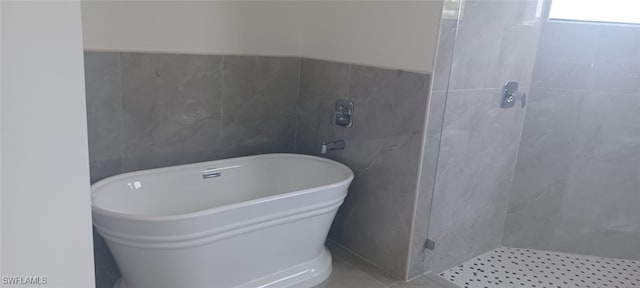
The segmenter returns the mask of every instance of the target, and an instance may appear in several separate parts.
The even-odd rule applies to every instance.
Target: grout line
[[[367,67],[376,68],[387,70],[399,71],[422,74],[433,75],[433,71],[422,70],[418,69],[397,67],[386,65],[372,64],[368,64],[360,62],[354,62],[343,60],[339,60],[320,57],[309,57],[301,56],[307,59],[328,62],[355,65]]]
[[[391,283],[393,284],[403,281],[396,278],[399,278],[383,269],[357,253],[344,246],[337,242],[333,240],[329,239],[329,240],[334,246],[361,261],[365,264],[373,268],[382,274],[382,275],[395,280]],[[336,255],[336,257],[340,259],[350,263],[349,259],[343,258],[345,257],[340,257]],[[373,276],[361,269],[357,269],[362,271],[368,275]]]
[[[565,92],[569,92],[578,93],[576,92],[585,93],[605,93],[615,95],[625,95],[634,96],[638,94],[637,92],[620,92],[612,91],[597,89],[579,89],[561,88],[557,88],[541,86],[530,86],[529,89],[543,90],[550,91]]]
[[[294,115],[294,122],[295,126],[293,140],[293,152],[298,153],[298,141],[299,119],[301,91],[301,87],[302,83],[301,72],[304,58],[298,56],[298,75],[296,83],[297,83],[296,107]]]
[[[225,153],[225,148],[226,150],[224,139],[224,98],[225,100],[224,93],[224,87],[225,79],[224,75],[225,69],[225,62],[226,56],[221,56],[220,73],[220,104],[219,102],[220,108],[220,124],[218,133],[220,138],[219,140],[220,145],[219,149],[220,157],[224,157]]]
[[[124,115],[125,111],[124,106],[124,100],[123,81],[124,81],[122,65],[122,53],[118,51],[118,72],[119,84],[120,108],[120,117],[119,121],[120,127],[120,162],[119,173],[124,173],[125,167],[125,142],[124,119]]]

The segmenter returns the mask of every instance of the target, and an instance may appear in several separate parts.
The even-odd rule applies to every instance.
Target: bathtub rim
[[[176,221],[201,217],[247,206],[251,206],[286,198],[317,192],[323,190],[344,186],[348,187],[354,178],[354,174],[353,170],[344,164],[331,159],[321,157],[302,154],[290,153],[270,153],[247,156],[229,158],[163,167],[129,172],[112,176],[99,181],[91,185],[91,205],[92,213],[120,219],[127,219],[153,222]],[[190,166],[202,164],[211,162],[237,159],[256,158],[275,158],[279,156],[281,157],[300,158],[324,162],[336,166],[349,172],[348,177],[340,181],[325,185],[259,198],[241,202],[228,204],[216,207],[192,212],[167,215],[139,215],[117,212],[98,207],[95,203],[96,191],[103,186],[131,176],[134,174],[143,175],[150,175],[164,173]]]

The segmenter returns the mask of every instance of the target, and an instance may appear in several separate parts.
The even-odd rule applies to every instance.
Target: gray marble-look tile
[[[120,278],[120,271],[102,236],[97,233],[94,228],[93,232],[94,250],[95,273],[96,281],[96,287],[103,288],[112,288],[117,280]]]
[[[113,266],[114,267],[95,267],[95,288],[113,288],[115,284],[120,277],[119,271],[117,271],[117,267]]]
[[[529,9],[531,5],[535,5],[535,1],[494,1],[473,0],[464,2],[464,14],[458,27],[454,49],[451,74],[449,81],[449,88],[454,90],[463,89],[475,89],[500,88],[506,80],[517,80],[524,83],[528,81],[529,67],[534,57],[539,23],[535,22],[535,10]]]
[[[221,81],[222,56],[212,56],[169,54],[121,53],[124,127],[124,171],[131,171],[185,163],[182,158],[188,153],[216,154],[213,150],[221,146],[221,118],[222,114]]]
[[[548,191],[547,186],[554,185],[559,181],[566,180],[570,168],[570,164],[576,144],[574,139],[577,129],[584,99],[584,93],[564,90],[534,88],[530,93],[526,116],[524,122],[517,163],[515,170],[513,187],[510,197],[510,210],[517,211],[531,199],[538,198],[539,194]],[[506,234],[517,232],[507,229]],[[513,228],[518,229],[516,224]]]
[[[105,178],[120,174],[124,172],[123,167],[122,158],[118,158],[116,159],[100,161],[90,161],[90,179],[92,184],[101,180]]]
[[[175,152],[162,152],[156,151],[143,153],[139,155],[129,155],[124,159],[125,163],[122,173],[130,172],[149,169],[187,164],[210,161],[225,158],[222,153],[220,148],[216,147],[211,147],[210,149],[201,151],[196,151],[188,149],[183,150],[179,150]]]
[[[390,285],[399,281],[398,279],[380,269],[360,256],[355,254],[331,240],[328,240],[326,245],[331,252],[333,257],[340,259],[350,264],[360,270],[368,274],[369,276],[386,285]]]
[[[334,109],[334,104],[336,99],[348,99],[350,65],[341,63],[310,59],[302,59],[300,82],[300,91],[297,116],[296,153],[313,154],[319,154],[321,143],[344,138],[344,132],[346,128],[331,123],[331,116]]]
[[[546,21],[542,29],[537,57],[537,61],[548,62],[558,62],[580,64],[587,64],[591,63],[595,60],[601,26],[599,25],[586,25],[583,23],[574,22]]]
[[[520,136],[524,112],[520,106],[503,110],[499,106],[500,92],[496,89],[449,92],[445,117],[433,199],[433,205],[429,230],[429,237],[436,242],[436,251],[427,251],[425,257],[425,271],[439,271],[460,263],[472,256],[483,253],[500,245],[501,241],[508,204],[507,200],[510,189]]]
[[[416,194],[416,178],[418,174],[419,156],[422,143],[422,133],[374,140],[354,141],[347,141],[347,149],[338,152],[332,157],[354,169],[355,177],[348,195],[338,214],[333,228],[337,242],[371,261],[398,278],[405,278],[414,201]]]
[[[606,155],[640,147],[640,122],[639,118],[640,112],[640,93],[636,94],[620,94],[596,92],[591,92],[580,95],[584,98],[584,103],[582,109],[582,115],[576,133],[576,152],[579,156],[590,158],[596,156],[606,156]]]
[[[579,124],[576,132],[575,141],[576,145],[565,194],[565,204],[561,216],[555,219],[557,225],[553,231],[554,239],[553,245],[569,252],[591,254],[606,257],[640,259],[640,251],[637,247],[637,241],[640,237],[640,213],[636,207],[640,200],[640,196],[637,192],[640,185],[640,121],[636,120],[640,112],[640,98],[638,94],[618,94],[593,92],[586,95]]]
[[[539,248],[558,249],[558,247],[554,247],[554,232],[557,228],[557,222],[564,208],[565,198],[568,180],[567,174],[560,174],[557,180],[548,184],[526,189],[527,194],[521,192],[516,188],[517,179],[514,179],[514,184],[511,196],[518,197],[519,206],[511,205],[509,206],[503,239],[503,245],[510,245],[513,247],[532,248],[537,247]],[[522,177],[517,174],[522,172],[516,171],[516,177]]]
[[[223,124],[222,131],[224,155],[230,157],[267,153],[282,152],[293,152],[295,143],[296,116],[300,66],[300,58],[290,57],[224,56],[223,76]]]
[[[606,63],[613,64],[627,64],[636,65],[640,64],[640,28],[636,25],[608,25],[597,25],[599,30],[598,41],[595,42],[596,47],[595,58],[595,63],[598,64]]]
[[[431,271],[438,272],[463,262],[471,257],[479,255],[500,245],[507,211],[507,199],[510,189],[513,170],[513,162],[500,162],[484,165],[475,161],[447,163],[445,158],[439,164],[435,191],[433,199],[434,203],[429,230],[429,237],[436,242],[436,251],[427,251],[425,271]]]
[[[588,87],[592,69],[592,63],[566,63],[560,58],[552,61],[548,61],[538,60],[533,73],[532,87],[554,89],[584,90]]]
[[[500,49],[500,56],[497,60],[497,70],[495,76],[498,82],[500,82],[496,84],[501,85],[506,81],[518,81],[521,88],[530,87],[536,59],[537,46],[540,34],[541,26],[540,20],[532,23],[517,24],[513,25],[504,31]],[[516,4],[521,8],[528,6],[524,4]],[[523,1],[530,5],[536,1]]]
[[[524,115],[524,110],[520,105],[507,109],[500,108],[501,90],[497,89],[450,91],[447,97],[446,111],[445,113],[440,152],[440,159],[446,159],[450,161],[467,162],[474,166],[513,161],[518,148]]]
[[[580,157],[573,162],[565,194],[561,217],[554,219],[557,225],[553,231],[553,246],[568,252],[606,257],[640,260],[640,249],[637,244],[640,237],[640,210],[636,208],[640,202],[640,194],[637,189],[640,185],[640,142],[635,146],[617,150],[608,154],[589,157]]]
[[[621,150],[609,155],[590,158],[581,158],[573,160],[571,171],[566,174],[566,179],[547,186],[545,191],[516,210],[510,211],[506,229],[512,233],[505,234],[505,243],[512,243],[520,247],[529,247],[573,253],[625,259],[640,259],[640,251],[637,247],[637,240],[640,236],[640,214],[636,208],[640,195],[636,193],[640,183],[638,176],[640,172],[640,147],[635,149]]]
[[[498,88],[498,82],[505,79],[497,80],[495,76],[497,74],[496,59],[500,59],[501,33],[494,32],[503,30],[505,19],[497,16],[504,15],[504,7],[500,1],[488,1],[474,0],[465,2],[464,14],[459,23],[453,55],[451,73],[449,81],[449,89],[469,89]],[[497,15],[490,18],[486,15]]]
[[[367,140],[399,136],[411,133],[422,133],[425,121],[425,113],[427,105],[430,76],[426,74],[363,66],[353,65],[351,69],[349,99],[354,102],[354,123],[352,128],[345,131],[345,140]]]
[[[638,203],[637,189],[640,185],[639,179],[640,123],[637,119],[640,109],[638,62],[640,42],[638,27],[560,22],[547,22],[544,27],[533,82],[541,89],[534,89],[531,94],[517,163],[503,242],[510,246],[551,250],[610,257],[639,259],[640,251],[636,244],[640,234],[638,223],[640,215],[631,203]]]
[[[588,88],[592,91],[601,91],[617,93],[631,93],[640,94],[640,61],[637,63],[602,63],[594,64],[593,67]]]
[[[303,59],[301,71],[300,101],[298,115],[297,152],[317,155],[321,142],[345,138],[348,147],[342,151],[334,151],[325,156],[349,165],[357,175],[347,200],[340,210],[330,233],[330,237],[398,277],[405,277],[407,247],[409,240],[412,207],[415,196],[417,170],[428,95],[429,76],[424,74],[314,60]],[[350,99],[355,105],[355,120],[353,128],[344,128],[331,125],[330,118],[334,101],[338,98]],[[370,225],[372,217],[381,221],[382,225]],[[400,212],[387,209],[393,207],[407,207]],[[388,233],[389,228],[398,232]]]
[[[120,54],[109,52],[85,52],[85,77],[87,112],[87,118],[90,161],[106,161],[121,158],[123,149],[122,144],[122,108],[120,62]]]
[[[595,63],[630,64],[640,65],[640,30],[637,25],[608,25],[596,25],[598,30],[592,29],[593,32],[599,30],[598,40],[596,43]]]

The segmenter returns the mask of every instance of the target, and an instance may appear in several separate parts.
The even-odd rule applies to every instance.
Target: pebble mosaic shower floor
[[[463,288],[607,288],[640,288],[640,262],[636,261],[606,258],[524,249],[500,247],[439,274],[443,278]]]

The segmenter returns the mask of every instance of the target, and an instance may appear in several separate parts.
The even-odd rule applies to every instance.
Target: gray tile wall
[[[217,56],[173,54],[85,52],[89,137],[92,182],[118,173],[245,155],[279,152],[294,152],[296,118],[295,114],[298,98],[300,58],[290,57]]]
[[[632,26],[555,22],[549,22],[544,25],[538,54],[530,100],[515,175],[504,239],[505,245],[618,258],[640,259],[640,192],[640,28]]]
[[[445,19],[441,25],[440,46],[437,57],[433,97],[429,110],[430,116],[426,142],[412,249],[410,277],[426,271],[441,271],[499,246],[501,242],[508,205],[508,201],[524,116],[524,109],[519,106],[506,110],[499,107],[502,85],[507,79],[521,82],[521,91],[527,92],[532,75],[541,23],[535,19],[537,1],[516,1],[470,0],[465,2],[463,15],[457,27],[455,21]],[[425,251],[422,246],[427,236],[436,242],[436,251]],[[439,152],[437,168],[432,167],[434,159]]]
[[[239,156],[255,154],[294,151],[300,63],[300,58],[288,57],[217,56],[171,54],[85,52],[85,69],[91,178],[92,182],[125,172]],[[111,288],[119,276],[119,271],[102,238],[95,232],[94,242],[97,286]]]
[[[329,237],[402,280],[406,277],[408,254],[419,165],[419,159],[422,143],[430,77],[425,74],[308,59],[303,59],[301,72],[300,101],[298,115],[297,152],[318,155],[322,141],[346,140],[346,150],[331,152],[327,156],[346,164],[354,170],[355,178],[348,195],[336,218]],[[344,128],[330,125],[330,115],[335,99],[349,99],[355,104],[355,121],[352,128]]]
[[[293,152],[318,155],[322,141],[345,140],[348,148],[325,155],[350,166],[356,175],[348,196],[337,217],[330,234],[333,239],[399,278],[405,279],[420,154],[422,144],[430,75],[310,59],[280,57],[219,56],[129,53],[86,52],[85,57],[92,182],[122,172],[246,155],[277,152]],[[96,266],[98,287],[108,287],[118,276],[118,271],[101,238],[96,234]],[[354,126],[349,129],[329,124],[334,101],[339,98],[354,101],[356,112]]]

